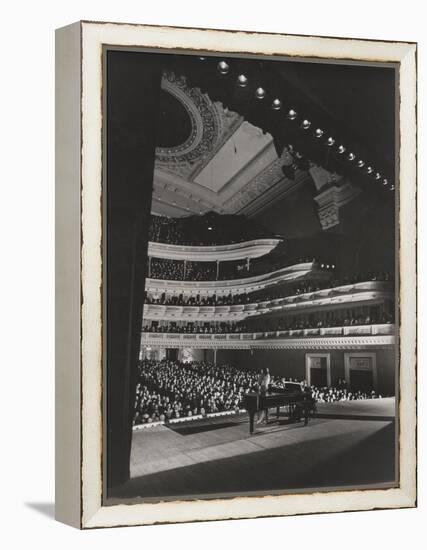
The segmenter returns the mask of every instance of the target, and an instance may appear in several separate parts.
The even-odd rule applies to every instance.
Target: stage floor
[[[383,399],[326,404],[318,404],[316,417],[305,427],[302,423],[290,423],[284,418],[270,424],[258,426],[255,435],[249,435],[248,415],[244,414],[149,428],[134,432],[131,457],[131,480],[114,491],[107,503],[165,500],[169,497],[214,497],[221,495],[268,493],[313,489],[367,487],[372,485],[393,486],[395,478],[395,399]]]

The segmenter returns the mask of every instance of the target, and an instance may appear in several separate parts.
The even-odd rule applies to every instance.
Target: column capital
[[[340,208],[351,201],[360,193],[360,189],[347,181],[340,185],[335,185],[329,186],[316,196],[314,198],[319,207],[319,219],[323,230],[326,230],[339,224],[340,222],[339,212]]]

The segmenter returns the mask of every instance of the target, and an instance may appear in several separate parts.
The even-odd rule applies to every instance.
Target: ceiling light
[[[330,137],[327,140],[327,145],[331,147],[333,146],[335,142],[334,138]]]
[[[288,111],[287,117],[291,120],[295,120],[297,116],[297,112],[294,110],[292,109]]]
[[[248,78],[243,74],[242,74],[237,77],[237,78],[239,86],[244,87],[248,84]]]
[[[349,161],[353,161],[355,158],[355,157],[354,153],[350,152],[348,155],[348,159]]]
[[[341,154],[343,154],[345,151],[346,150],[344,146],[342,145],[341,144],[338,148],[338,152]]]
[[[280,109],[282,104],[280,99],[276,98],[277,99],[274,99],[272,103],[272,107],[274,110],[278,110]]]
[[[258,87],[255,92],[256,97],[259,99],[263,99],[265,96],[265,91],[262,87]]]
[[[318,128],[317,128],[315,132],[315,136],[318,138],[321,138],[322,137],[324,132],[323,131],[322,129]]]
[[[220,73],[225,75],[226,74],[229,72],[229,65],[224,61],[220,61],[217,66]]]
[[[310,128],[311,124],[312,123],[308,120],[307,119],[303,120],[303,121],[301,125],[304,130],[306,130]]]

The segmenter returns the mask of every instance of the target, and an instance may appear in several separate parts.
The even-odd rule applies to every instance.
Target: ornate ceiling
[[[287,149],[278,157],[272,136],[244,120],[242,116],[226,108],[219,102],[214,102],[198,88],[188,86],[186,79],[171,72],[165,72],[162,79],[162,91],[159,124],[160,125],[154,175],[154,186],[152,208],[154,214],[177,217],[214,211],[218,213],[239,213],[252,216],[310,177],[306,172],[298,171],[293,179],[285,177],[281,166],[293,163],[293,159]],[[167,147],[163,143],[175,144]]]

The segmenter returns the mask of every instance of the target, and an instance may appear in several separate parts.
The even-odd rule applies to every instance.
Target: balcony
[[[155,242],[149,242],[148,249],[148,256],[165,259],[208,262],[241,260],[257,258],[270,253],[282,240],[275,238],[263,238],[237,243],[232,243],[224,245],[199,246],[177,245]]]
[[[142,332],[141,344],[155,346],[174,348],[190,347],[208,349],[214,348],[222,349],[353,349],[371,347],[388,347],[393,345],[395,341],[395,324],[377,324],[375,325],[363,325],[340,327],[333,327],[287,330],[281,331],[246,333],[211,334],[164,333]]]
[[[295,281],[312,273],[318,278],[323,280],[330,277],[330,273],[314,268],[313,262],[304,262],[285,267],[269,273],[238,279],[203,281],[186,281],[146,278],[145,287],[148,293],[163,292],[189,295],[221,293],[229,293],[250,292],[264,288],[278,283]]]
[[[240,321],[253,317],[274,313],[290,314],[295,313],[310,313],[320,309],[337,309],[341,307],[355,307],[379,304],[393,299],[393,292],[389,282],[368,281],[332,288],[319,290],[302,294],[245,304],[227,305],[171,305],[149,304],[144,305],[143,320],[194,321]]]

